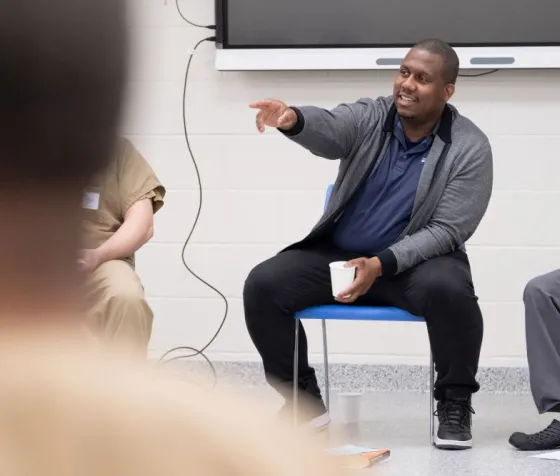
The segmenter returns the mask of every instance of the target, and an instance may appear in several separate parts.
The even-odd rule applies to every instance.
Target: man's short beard
[[[410,122],[417,122],[418,117],[413,115],[401,114],[399,112],[399,116],[403,119]]]

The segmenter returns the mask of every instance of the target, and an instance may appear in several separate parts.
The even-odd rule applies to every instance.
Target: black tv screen
[[[560,46],[560,0],[280,0],[216,0],[216,12],[220,43],[223,48],[276,48],[407,47],[424,38],[440,38],[455,46]]]

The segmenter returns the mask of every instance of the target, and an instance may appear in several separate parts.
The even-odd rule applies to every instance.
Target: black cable
[[[178,13],[184,21],[191,25],[195,27],[215,30],[217,26],[211,25],[203,25],[197,24],[188,20],[181,10],[179,4],[179,0],[175,0],[176,8]]]
[[[191,350],[195,352],[194,354],[190,354],[185,356],[181,355],[170,358],[162,363],[167,363],[185,358],[189,358],[197,355],[201,355],[211,368],[213,376],[213,385],[216,386],[217,382],[217,374],[215,368],[210,360],[203,352],[191,347],[179,347],[175,349],[172,349],[166,353],[161,357],[160,361],[167,355],[171,352],[178,350]]]
[[[217,382],[217,373],[212,363],[208,357],[203,352],[215,341],[222,329],[225,323],[227,317],[229,305],[228,301],[224,294],[195,273],[194,271],[190,269],[185,259],[185,250],[193,234],[201,214],[203,195],[203,191],[200,172],[190,144],[187,125],[186,112],[186,96],[189,72],[192,59],[198,47],[203,43],[207,41],[215,41],[215,37],[210,37],[201,40],[196,44],[188,59],[185,75],[183,93],[183,101],[182,105],[183,113],[183,123],[184,135],[188,150],[191,157],[196,174],[198,184],[199,198],[199,203],[197,213],[191,229],[184,243],[181,254],[182,262],[186,269],[197,279],[218,294],[223,300],[225,304],[225,311],[221,323],[212,338],[199,350],[195,348],[187,346],[180,346],[167,351],[158,361],[166,363],[173,361],[198,356],[202,356],[209,365],[212,371],[214,379],[214,386]],[[164,360],[168,355],[174,352],[183,350],[191,351],[192,353],[185,355],[177,356]]]
[[[492,74],[500,70],[498,69],[494,69],[492,70],[491,70],[479,73],[469,74],[460,74],[457,76],[462,77],[479,77]]]

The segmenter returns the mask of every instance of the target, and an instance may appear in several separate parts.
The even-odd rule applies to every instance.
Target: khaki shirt
[[[143,199],[152,199],[154,214],[163,206],[166,191],[149,164],[128,139],[121,139],[118,144],[115,160],[111,162],[108,168],[94,180],[85,192],[83,207],[85,216],[83,222],[84,239],[83,248],[88,249],[96,248],[111,238],[123,223],[126,212],[136,202]],[[124,258],[129,264],[134,265],[134,255]]]

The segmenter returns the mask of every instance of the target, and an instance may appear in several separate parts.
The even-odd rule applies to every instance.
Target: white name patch
[[[83,204],[83,208],[85,209],[94,210],[98,210],[99,207],[100,195],[99,193],[87,192],[84,195]]]

